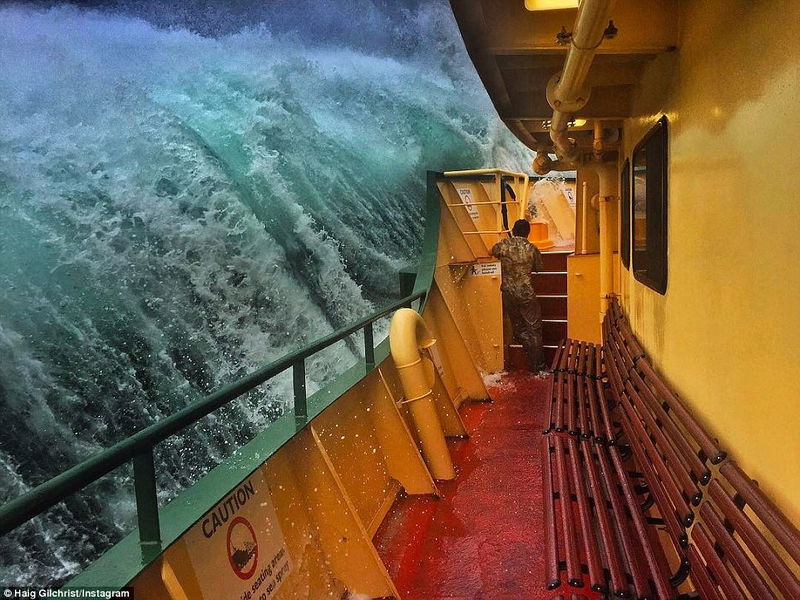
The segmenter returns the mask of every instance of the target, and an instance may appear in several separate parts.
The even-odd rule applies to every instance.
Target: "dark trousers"
[[[547,368],[544,357],[542,334],[541,308],[538,300],[535,295],[531,297],[518,297],[503,291],[503,305],[505,313],[510,318],[515,339],[523,346],[527,354],[531,371],[538,372]]]

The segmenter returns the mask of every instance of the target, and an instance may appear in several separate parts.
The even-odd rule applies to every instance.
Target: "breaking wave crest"
[[[216,34],[208,18],[166,23],[172,2],[157,10],[145,2],[97,8],[8,6],[0,10],[0,310],[0,499],[6,501],[244,373],[360,317],[396,294],[397,270],[414,263],[423,230],[424,170],[497,166],[523,169],[529,156],[499,122],[468,61],[446,4],[422,4],[398,9],[360,1],[372,35],[358,44],[358,23],[332,25],[322,9],[310,15],[310,30],[331,32],[326,38],[290,30],[286,3],[277,2],[274,20],[239,2]],[[0,541],[0,583],[22,586],[64,581],[132,529],[134,517],[130,472],[123,468]],[[278,416],[290,397],[291,381],[281,376],[156,449],[160,501],[167,501]],[[312,392],[357,359],[356,344],[340,344],[316,356],[307,367]]]

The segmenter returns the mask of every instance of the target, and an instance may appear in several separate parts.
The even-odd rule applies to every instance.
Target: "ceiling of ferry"
[[[451,6],[469,54],[500,116],[512,132],[533,149],[551,145],[546,124],[553,114],[546,98],[547,81],[562,68],[569,46],[557,44],[557,35],[562,29],[571,32],[578,9],[528,11],[523,0],[451,0]],[[634,84],[646,63],[662,53],[674,51],[678,43],[678,0],[618,0],[611,15],[618,32],[614,38],[604,40],[599,48],[588,77],[592,90],[589,102],[574,117],[590,121],[582,127],[574,127],[575,131],[592,129],[591,119],[603,119],[606,125],[630,115]]]

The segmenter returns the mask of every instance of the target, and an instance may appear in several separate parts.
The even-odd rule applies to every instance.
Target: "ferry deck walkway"
[[[458,472],[456,480],[438,483],[442,498],[408,497],[399,500],[375,536],[375,542],[403,600],[549,600],[563,595],[566,600],[595,600],[600,594],[574,595],[570,589],[545,590],[543,514],[541,464],[541,432],[545,425],[545,411],[549,380],[537,378],[525,371],[516,371],[503,376],[488,389],[493,402],[465,404],[460,411],[470,434],[470,439],[451,441],[450,449]]]

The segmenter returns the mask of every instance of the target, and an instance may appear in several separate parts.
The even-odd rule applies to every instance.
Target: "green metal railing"
[[[439,225],[439,196],[436,184],[438,173],[428,172],[426,226],[419,269],[411,280],[406,273],[401,275],[401,291],[405,296],[353,324],[338,330],[261,368],[201,399],[56,476],[0,507],[0,535],[4,535],[35,517],[119,467],[132,462],[140,544],[157,552],[162,546],[154,462],[154,447],[214,411],[238,398],[275,376],[291,368],[293,373],[293,408],[296,431],[302,429],[309,420],[307,401],[305,359],[359,331],[363,332],[366,374],[375,368],[374,322],[403,307],[411,307],[414,301],[420,300],[420,308],[424,305],[433,276]]]
[[[134,483],[140,539],[142,544],[160,544],[160,534],[153,451],[155,445],[162,442],[221,407],[229,403],[275,376],[292,368],[294,388],[293,409],[298,430],[308,422],[305,363],[307,358],[359,331],[363,331],[365,360],[368,371],[375,367],[373,332],[373,323],[400,308],[410,306],[413,301],[425,299],[426,290],[409,295],[375,312],[356,323],[334,332],[257,370],[133,435],[42,484],[0,508],[0,535],[9,532],[129,461],[133,461]]]

